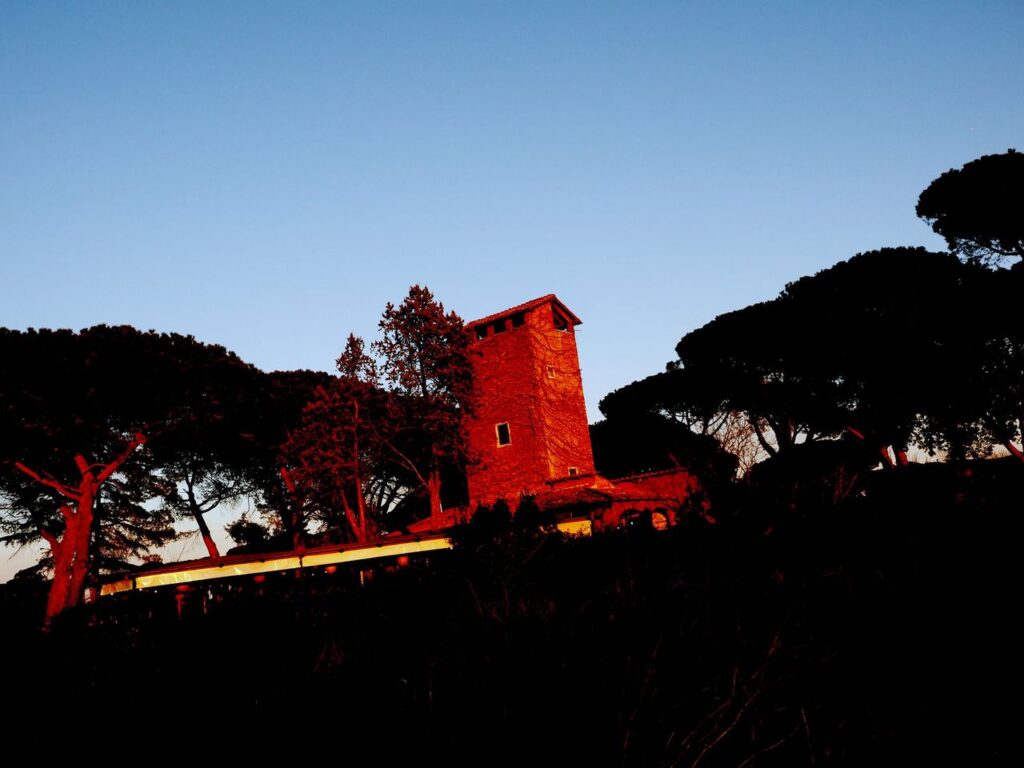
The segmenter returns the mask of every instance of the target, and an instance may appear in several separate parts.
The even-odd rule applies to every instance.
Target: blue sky
[[[786,282],[877,246],[943,245],[913,213],[917,195],[938,173],[984,154],[1024,147],[1024,6],[1017,2],[823,3],[557,2],[387,3],[363,3],[3,3],[0,13],[0,325],[17,328],[121,323],[191,334],[226,346],[263,369],[330,368],[350,330],[371,338],[383,306],[420,282],[468,320],[553,291],[584,320],[578,340],[590,414],[607,391],[663,368],[680,336],[721,313],[775,295]]]

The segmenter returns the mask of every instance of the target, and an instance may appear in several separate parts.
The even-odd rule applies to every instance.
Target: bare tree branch
[[[39,483],[55,490],[62,495],[68,498],[76,501],[80,498],[80,494],[51,477],[42,474],[33,470],[20,462],[15,462],[15,467]]]
[[[147,441],[147,437],[140,432],[137,432],[121,454],[108,464],[99,474],[96,479],[98,485],[106,481],[113,473],[117,471],[138,447],[142,445]]]

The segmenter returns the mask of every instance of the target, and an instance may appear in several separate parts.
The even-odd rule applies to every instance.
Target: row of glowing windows
[[[522,311],[514,314],[510,317],[501,318],[490,323],[477,326],[475,331],[478,341],[487,338],[489,334],[496,335],[504,332],[512,328],[517,328],[525,325],[525,315]],[[570,322],[552,306],[552,321],[555,329],[564,332],[569,332]]]
[[[486,338],[491,331],[495,334],[503,333],[510,328],[518,328],[525,324],[525,317],[524,313],[517,313],[508,318],[502,318],[491,323],[484,325],[477,326],[475,330],[478,341]]]

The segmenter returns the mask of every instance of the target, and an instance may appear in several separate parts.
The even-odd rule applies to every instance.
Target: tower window
[[[576,467],[569,467],[568,470],[568,474],[571,478],[578,475],[578,468]]]
[[[476,336],[478,340],[484,340],[487,336],[487,325],[476,326]]]
[[[507,323],[506,319],[500,319],[502,320],[495,321],[493,325],[495,334],[501,333],[507,330]]]
[[[525,322],[524,313],[516,313],[511,317],[512,323],[512,327],[515,328],[521,327]]]
[[[564,316],[552,307],[553,324],[555,329],[564,332],[568,332],[569,328],[569,322]]]
[[[546,367],[547,377],[551,379],[556,378],[556,370],[554,366],[549,365]]]
[[[496,425],[497,440],[499,446],[504,446],[509,445],[511,441],[509,424],[506,422],[504,423],[500,423]]]

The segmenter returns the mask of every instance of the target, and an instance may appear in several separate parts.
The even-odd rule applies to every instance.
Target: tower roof
[[[479,325],[485,325],[501,318],[523,312],[527,312],[549,303],[555,304],[565,316],[574,326],[579,325],[583,322],[562,303],[555,294],[549,294],[467,323],[465,327],[471,329]]]

